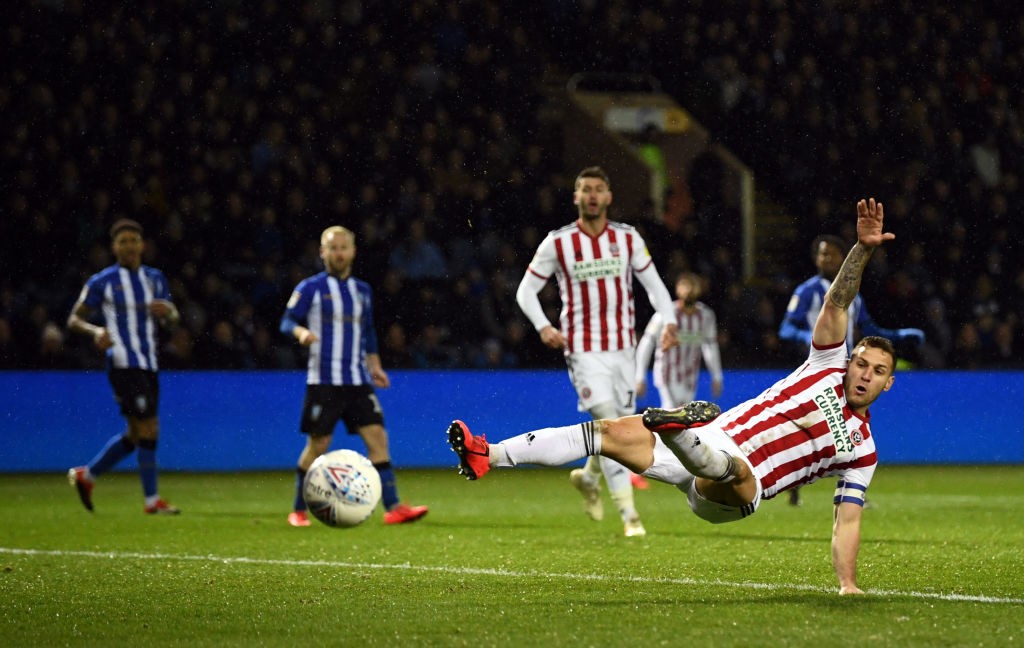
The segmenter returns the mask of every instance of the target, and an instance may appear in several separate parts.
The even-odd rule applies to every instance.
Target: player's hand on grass
[[[853,584],[849,586],[842,586],[839,591],[840,596],[851,595],[864,594],[865,592]]]

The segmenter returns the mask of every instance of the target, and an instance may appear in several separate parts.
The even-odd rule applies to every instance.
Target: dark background
[[[855,200],[871,195],[886,202],[886,226],[899,237],[874,256],[862,289],[871,312],[881,326],[924,328],[928,345],[901,351],[917,367],[962,369],[1020,367],[1024,278],[1022,263],[1021,126],[1024,18],[1008,3],[718,2],[574,2],[500,3],[495,0],[386,2],[153,0],[127,3],[34,0],[6,7],[0,91],[0,368],[94,368],[104,361],[87,340],[68,336],[63,323],[87,276],[112,262],[106,229],[118,216],[133,217],[147,226],[148,262],[167,273],[184,325],[163,339],[161,366],[174,369],[291,368],[303,366],[302,351],[276,328],[288,294],[299,279],[320,270],[316,241],[323,227],[341,223],[357,232],[356,274],[372,284],[386,368],[474,368],[561,367],[561,356],[544,348],[514,302],[514,290],[541,236],[572,219],[571,184],[577,170],[564,167],[561,130],[544,90],[580,72],[650,74],[754,172],[758,186],[799,223],[790,265],[744,283],[719,203],[698,174],[690,179],[695,200],[690,221],[669,232],[650,214],[612,214],[642,229],[665,280],[681,269],[695,269],[710,281],[705,300],[718,314],[726,367],[789,367],[798,358],[778,342],[776,330],[792,288],[814,272],[808,245],[820,233],[851,234]],[[541,295],[555,320],[558,299],[553,284]],[[642,328],[647,300],[639,295]]]

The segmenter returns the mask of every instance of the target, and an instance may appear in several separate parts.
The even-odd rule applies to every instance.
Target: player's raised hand
[[[896,239],[894,233],[883,233],[884,208],[882,202],[876,202],[874,198],[866,200],[862,199],[857,204],[857,228],[858,240],[861,244],[872,248],[880,245],[885,241]]]

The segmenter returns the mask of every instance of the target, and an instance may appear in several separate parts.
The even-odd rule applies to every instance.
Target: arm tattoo
[[[829,290],[828,295],[833,304],[842,309],[846,309],[857,295],[865,266],[874,249],[857,243],[849,252]]]

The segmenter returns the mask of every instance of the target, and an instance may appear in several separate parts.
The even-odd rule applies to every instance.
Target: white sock
[[[609,493],[617,506],[624,522],[639,517],[635,507],[634,494],[630,476],[631,472],[620,464],[606,457],[600,457],[600,462],[608,487]]]
[[[584,480],[591,484],[596,484],[600,481],[603,472],[599,456],[590,456],[585,463],[583,469],[583,476]]]
[[[491,448],[491,464],[506,467],[515,466],[521,463],[551,466],[559,466],[600,452],[600,433],[595,422],[586,422],[581,424],[536,430],[506,439]]]
[[[497,466],[510,467],[515,465],[509,460],[506,449],[502,443],[497,443],[495,444],[490,444],[489,447],[488,460],[491,467]]]
[[[661,435],[662,439],[669,448],[679,459],[687,470],[696,476],[723,482],[729,481],[734,477],[735,461],[727,452],[715,450],[701,441],[694,429],[686,429],[675,433]]]

